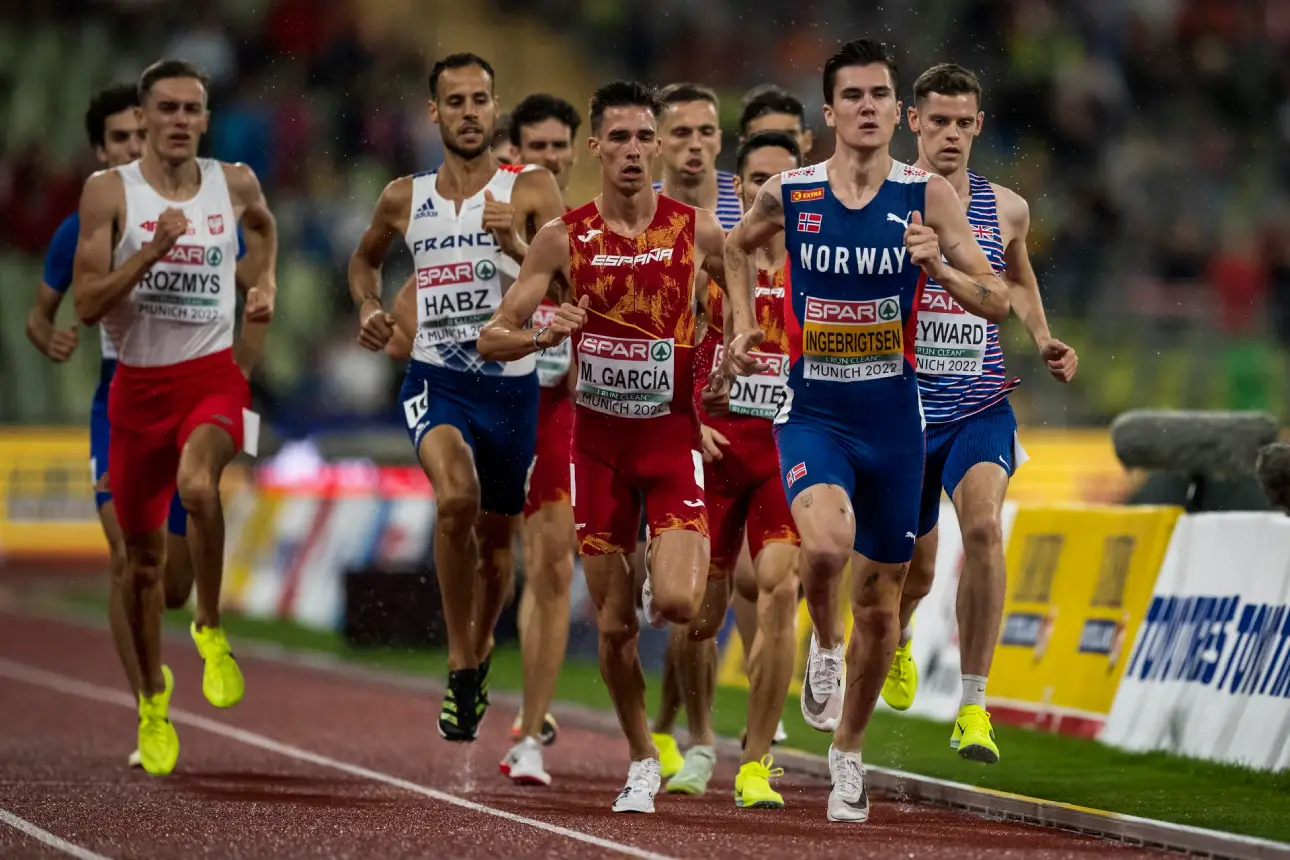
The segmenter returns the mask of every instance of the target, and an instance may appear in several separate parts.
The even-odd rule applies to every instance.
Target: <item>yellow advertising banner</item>
[[[1111,707],[1127,653],[1148,606],[1180,507],[1069,506],[1019,508],[1007,547],[1008,592],[1001,634],[990,674],[988,706],[996,719],[1089,737],[1095,736]]]

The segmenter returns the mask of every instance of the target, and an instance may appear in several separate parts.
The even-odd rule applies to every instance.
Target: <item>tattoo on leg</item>
[[[801,499],[803,508],[808,508],[813,504],[812,492],[808,490],[802,494]]]

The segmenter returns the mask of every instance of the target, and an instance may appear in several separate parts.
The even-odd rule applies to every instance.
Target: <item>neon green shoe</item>
[[[222,629],[210,627],[198,630],[194,622],[190,627],[190,633],[204,662],[202,686],[204,695],[213,706],[220,708],[229,708],[239,703],[244,695],[245,685],[243,676],[235,659]]]
[[[957,750],[960,757],[967,760],[991,764],[997,763],[1001,757],[995,741],[989,713],[983,707],[976,705],[968,705],[961,708],[957,718],[950,742],[951,748]]]
[[[881,691],[884,702],[897,711],[904,711],[912,706],[916,693],[918,681],[917,667],[912,655],[912,639],[902,646],[898,646]]]
[[[179,738],[168,716],[168,707],[173,687],[173,676],[170,669],[163,665],[162,670],[165,685],[163,692],[147,697],[139,695],[138,751],[142,768],[151,775],[168,775],[174,770],[179,753]]]
[[[770,769],[774,759],[769,755],[765,755],[759,762],[749,762],[742,765],[735,779],[735,800],[737,808],[783,809],[785,805],[782,796],[771,788],[769,780],[775,777],[782,776],[785,771],[781,768]]]
[[[652,739],[659,751],[660,775],[661,779],[667,779],[679,772],[684,765],[684,758],[680,752],[678,744],[672,734],[652,733]]]

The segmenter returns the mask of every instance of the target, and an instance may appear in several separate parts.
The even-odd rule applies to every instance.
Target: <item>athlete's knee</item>
[[[165,558],[164,549],[158,546],[140,544],[127,547],[127,559],[123,576],[127,587],[138,589],[158,586],[163,583]]]
[[[181,502],[191,517],[197,521],[209,520],[217,516],[220,508],[220,501],[218,484],[214,476],[204,469],[181,470],[177,478],[177,486]]]
[[[125,548],[121,543],[113,542],[109,547],[109,568],[113,586],[119,588],[124,582],[127,574],[128,560]]]
[[[468,486],[449,487],[436,494],[437,515],[443,525],[453,531],[463,531],[473,529],[480,513],[480,502],[478,489]]]
[[[572,555],[568,552],[556,551],[551,547],[541,547],[534,553],[533,563],[527,568],[528,586],[536,600],[545,601],[567,600],[571,589],[574,567]]]
[[[921,600],[929,594],[934,580],[935,570],[935,557],[933,552],[919,551],[923,548],[917,544],[906,575],[902,591],[902,600]],[[920,543],[926,538],[919,538]]]
[[[762,614],[768,615],[779,624],[794,617],[798,600],[798,580],[795,574],[789,573],[776,581],[764,583],[758,597],[758,604]]]
[[[841,573],[850,557],[852,552],[850,540],[844,542],[835,536],[825,534],[809,541],[804,539],[801,548],[801,562],[803,570],[803,582],[807,589],[826,587],[828,581]]]
[[[615,603],[607,603],[597,611],[599,638],[602,644],[614,648],[621,647],[635,641],[639,633],[639,622],[633,605],[628,611]]]
[[[962,524],[962,536],[965,555],[975,558],[984,557],[995,553],[1002,548],[1003,540],[1001,516],[997,512],[989,511],[967,517]]]

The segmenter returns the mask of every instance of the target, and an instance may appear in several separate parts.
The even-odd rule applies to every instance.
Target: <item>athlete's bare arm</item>
[[[1022,321],[1053,376],[1061,382],[1068,382],[1076,373],[1079,358],[1073,349],[1052,337],[1048,325],[1036,276],[1030,261],[1026,242],[1030,223],[1029,205],[1022,197],[1006,187],[994,185],[1000,223],[1004,228],[1006,243],[1004,251],[1005,275],[1012,310]]]
[[[370,222],[349,262],[348,278],[351,297],[360,314],[360,344],[376,352],[382,350],[391,338],[395,324],[393,316],[385,311],[381,299],[381,271],[390,247],[395,238],[405,233],[411,207],[412,177],[406,176],[395,180],[387,185],[376,205]]]
[[[505,253],[522,263],[529,247],[524,238],[529,223],[542,225],[561,217],[565,211],[563,196],[553,174],[545,168],[533,167],[517,176],[511,197],[511,207],[513,211],[513,236],[509,242],[504,243],[499,240],[499,245]]]
[[[40,352],[53,361],[60,363],[68,360],[78,345],[78,327],[74,325],[65,330],[55,329],[54,322],[64,294],[42,281],[26,319],[26,332],[29,340]]]
[[[125,198],[124,185],[115,171],[102,171],[92,175],[85,183],[79,208],[80,228],[73,269],[73,299],[78,317],[86,325],[96,325],[112,307],[129,293],[147,271],[168,253],[187,228],[186,218],[177,210],[168,209],[160,216],[153,238],[121,265],[114,268],[112,264],[113,248],[118,237],[118,227],[124,220]]]
[[[393,335],[385,351],[393,357],[406,360],[411,354],[412,345],[415,340],[417,331],[417,320],[415,275],[410,275],[403,284],[396,295],[392,307],[392,312],[396,325]]]
[[[240,213],[240,222],[246,247],[242,259],[238,261],[236,281],[238,289],[246,296],[241,330],[233,348],[235,361],[248,378],[263,353],[263,345],[276,303],[276,266],[278,250],[278,237],[275,218],[269,208],[257,176],[249,166],[239,163],[223,165],[230,196],[236,214]]]
[[[557,310],[553,322],[548,326],[535,330],[524,327],[547,294],[551,281],[558,275],[568,278],[569,254],[568,226],[558,218],[546,224],[535,236],[515,282],[505,295],[497,312],[481,332],[475,346],[481,358],[491,361],[514,361],[537,351],[555,346],[578,330],[585,322],[588,297],[584,295],[577,306],[565,302]]]
[[[733,314],[732,323],[723,333],[727,348],[723,362],[725,372],[715,371],[709,385],[729,385],[732,373],[743,376],[763,372],[767,367],[749,356],[747,352],[759,345],[764,336],[757,324],[754,301],[757,273],[754,252],[768,243],[776,234],[784,230],[784,215],[781,178],[776,175],[763,184],[753,205],[725,239],[723,259],[726,297]]]
[[[920,227],[918,213],[914,214],[907,235],[911,261],[920,266],[966,309],[974,314],[996,322],[1006,319],[1010,310],[1007,285],[996,274],[976,240],[957,194],[949,182],[941,176],[932,173],[927,183],[925,225],[934,232],[938,249],[931,248],[925,230],[915,229]],[[941,259],[941,253],[950,262],[948,267]],[[911,234],[916,242],[910,245]]]

